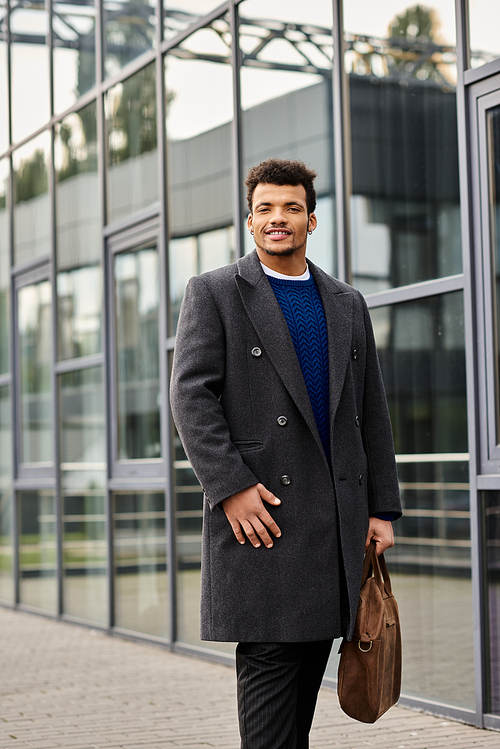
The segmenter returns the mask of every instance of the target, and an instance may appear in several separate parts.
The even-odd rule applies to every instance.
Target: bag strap
[[[377,556],[376,551],[376,544],[372,539],[366,553],[363,566],[361,588],[371,575],[373,570],[373,575],[382,594],[384,589],[388,597],[392,597],[392,586],[384,555]]]

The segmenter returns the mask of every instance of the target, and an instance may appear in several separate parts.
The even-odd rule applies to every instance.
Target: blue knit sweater
[[[328,336],[324,309],[318,289],[312,276],[305,280],[291,280],[267,276],[287,323],[304,378],[315,419],[326,456],[330,463],[329,385]]]

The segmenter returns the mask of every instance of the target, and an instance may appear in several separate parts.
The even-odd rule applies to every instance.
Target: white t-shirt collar
[[[307,281],[310,277],[310,271],[308,266],[306,263],[306,271],[302,275],[298,276],[293,276],[282,274],[273,270],[261,263],[261,265],[266,275],[271,276],[275,278],[288,280],[301,281]]]

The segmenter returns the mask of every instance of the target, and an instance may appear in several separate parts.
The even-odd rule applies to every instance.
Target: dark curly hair
[[[247,202],[250,213],[252,213],[252,203],[254,190],[259,183],[278,185],[302,185],[306,192],[307,211],[310,215],[316,208],[316,192],[313,183],[317,175],[315,171],[308,168],[301,160],[270,158],[249,169],[245,183],[247,190]]]

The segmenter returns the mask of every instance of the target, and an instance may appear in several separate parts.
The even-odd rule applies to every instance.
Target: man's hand
[[[376,553],[379,555],[394,545],[394,538],[392,522],[375,517],[369,517],[369,527],[365,547],[365,553],[372,539],[376,542]]]
[[[235,535],[240,544],[245,544],[245,535],[256,548],[261,546],[261,540],[268,549],[274,545],[268,530],[276,537],[281,537],[281,531],[276,523],[264,506],[263,501],[276,506],[282,502],[262,485],[259,483],[233,495],[222,502],[222,506]]]

